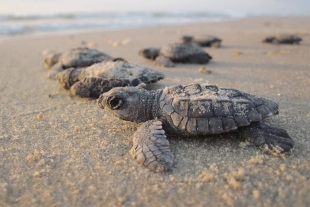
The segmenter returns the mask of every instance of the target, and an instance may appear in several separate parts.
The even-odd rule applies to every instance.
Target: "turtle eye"
[[[111,96],[113,97],[108,98],[107,103],[111,109],[115,110],[121,108],[123,106],[124,102],[125,101],[121,98],[116,96]]]

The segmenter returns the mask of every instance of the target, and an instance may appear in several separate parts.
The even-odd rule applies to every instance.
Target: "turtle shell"
[[[130,85],[135,86],[141,83],[145,83],[147,84],[152,83],[164,78],[164,74],[158,71],[142,66],[124,61],[117,61],[107,60],[90,66],[85,69],[84,75],[90,77],[100,77],[110,79],[117,79],[128,80]]]
[[[202,46],[211,46],[212,43],[221,42],[221,39],[218,38],[214,36],[208,35],[197,35],[196,37],[195,35],[193,41]]]
[[[295,35],[283,34],[279,34],[279,35],[268,37],[263,40],[263,42],[267,42],[277,44],[297,44],[301,41],[303,40],[299,37]]]
[[[181,62],[185,60],[189,57],[202,55],[207,53],[199,46],[194,44],[188,43],[173,43],[175,44],[170,44],[163,46],[160,50],[160,55],[162,55],[174,61],[178,62],[179,61]]]
[[[164,116],[169,120],[173,128],[180,132],[184,132],[195,135],[199,134],[218,133],[226,132],[237,129],[238,127],[247,126],[252,122],[260,121],[268,116],[276,115],[278,112],[278,105],[270,100],[258,97],[258,96],[241,92],[237,90],[224,88],[220,88],[214,85],[208,85],[192,84],[190,85],[179,85],[167,87],[164,89],[160,99],[160,107]]]
[[[95,63],[102,62],[100,61],[111,59],[113,58],[95,49],[85,48],[75,48],[61,54],[59,60],[63,67],[64,68],[68,68],[72,67],[76,68],[89,66]]]

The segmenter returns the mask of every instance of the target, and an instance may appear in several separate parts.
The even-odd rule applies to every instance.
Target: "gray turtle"
[[[211,58],[212,60],[212,57],[207,53],[199,46],[195,44],[187,43],[176,43],[172,44],[169,44],[164,46],[160,48],[149,48],[143,49],[139,51],[139,55],[145,58],[153,60],[160,65],[162,65],[166,67],[173,67],[175,62],[176,63],[187,63],[204,64],[208,63]]]
[[[154,91],[147,91],[140,86],[136,87],[131,87],[115,88],[101,95],[98,100],[98,105],[117,117],[121,119],[138,123],[144,122],[133,135],[133,146],[130,153],[141,163],[150,169],[156,172],[166,171],[172,168],[173,160],[173,155],[169,147],[169,143],[165,134],[171,134],[179,136],[184,136],[218,134],[238,130],[244,138],[255,145],[260,147],[264,146],[284,152],[288,152],[293,148],[294,142],[284,129],[273,127],[261,122],[264,118],[278,114],[278,105],[270,100],[250,94],[244,93],[234,89],[220,88],[214,85],[194,84],[188,85],[177,85]]]
[[[164,74],[155,70],[130,63],[121,59],[115,59],[111,60],[106,60],[99,63],[94,64],[88,67],[82,68],[70,68],[61,72],[57,74],[56,78],[59,84],[65,89],[69,89],[73,95],[77,95],[81,97],[89,97],[98,98],[100,94],[109,91],[112,87],[136,86],[142,83],[148,84],[156,82],[164,78]]]
[[[75,48],[63,53],[49,53],[45,55],[44,64],[45,62],[45,67],[50,70],[48,77],[54,79],[58,73],[68,68],[77,68],[89,66],[95,63],[102,62],[100,61],[111,59],[113,58],[95,49],[85,48]]]
[[[300,40],[301,41],[303,40],[299,37],[295,35],[284,34],[280,34],[280,35],[271,36],[264,39],[263,40],[262,42],[266,43],[279,44],[299,44]]]
[[[202,35],[192,36],[186,35],[181,37],[181,41],[185,43],[195,43],[199,45],[199,46],[206,47],[215,47],[217,48],[221,46],[221,44],[222,40],[214,36],[210,35]]]

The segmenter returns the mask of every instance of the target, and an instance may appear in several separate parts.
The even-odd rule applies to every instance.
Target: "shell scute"
[[[172,119],[173,123],[175,127],[178,127],[183,118],[182,116],[175,112],[173,112],[170,116]]]
[[[233,118],[229,117],[225,117],[227,118],[222,118],[223,126],[223,131],[227,131],[225,132],[237,129],[237,127],[236,123]]]
[[[238,127],[247,126],[251,123],[249,122],[246,116],[241,114],[242,115],[236,115],[234,116],[234,120],[235,120],[238,126]]]
[[[169,115],[175,111],[173,107],[172,108],[171,104],[166,104],[163,106],[163,110]]]
[[[209,133],[209,119],[207,118],[198,118],[196,119],[197,123],[197,131],[200,135],[201,134]]]
[[[264,105],[259,105],[261,106],[257,106],[256,108],[259,113],[264,117],[267,116],[272,115],[271,111]]]
[[[210,117],[214,116],[212,109],[212,100],[204,99],[202,100],[194,100],[189,102],[189,107],[188,116],[191,117],[199,118]]]
[[[209,120],[209,131],[212,133],[218,133],[223,132],[222,121],[222,119],[220,118],[215,117],[211,117]]]
[[[214,85],[204,85],[205,89],[209,91],[211,91],[217,93],[219,90],[218,86]]]
[[[262,116],[261,115],[257,110],[253,108],[254,109],[249,110],[246,114],[247,117],[250,122],[253,122],[262,120]]]
[[[195,136],[197,133],[197,127],[196,129],[197,125],[196,122],[196,118],[189,118],[187,123],[186,130],[190,133],[194,134]]]
[[[173,103],[172,101],[172,106],[176,112],[183,116],[188,116],[189,101],[190,101],[189,99],[179,98],[174,98]]]
[[[179,130],[184,131],[186,130],[186,128],[188,121],[188,117],[184,117],[178,127]]]
[[[196,94],[201,93],[202,90],[200,85],[198,84],[191,84],[186,86],[185,85],[184,89],[183,89],[186,94],[190,96],[191,95],[192,95]]]
[[[234,112],[233,102],[229,100],[221,100],[223,101],[218,101],[215,103],[213,103],[213,109],[215,116],[220,117],[226,117],[234,114],[235,110]]]

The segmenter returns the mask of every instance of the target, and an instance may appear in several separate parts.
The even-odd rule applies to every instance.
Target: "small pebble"
[[[43,166],[45,163],[44,159],[42,159],[36,164],[39,166]]]
[[[130,39],[128,38],[123,40],[122,39],[122,43],[121,41],[122,45],[126,45],[126,44],[130,43]]]
[[[245,142],[240,142],[239,144],[239,148],[245,148],[247,146]]]
[[[112,45],[113,47],[117,47],[121,45],[120,44],[118,41],[114,41]]]
[[[98,45],[97,44],[93,42],[89,42],[87,45],[88,48],[94,48]]]
[[[37,116],[38,121],[39,120],[42,120],[43,116],[43,113],[41,111]]]
[[[227,182],[229,186],[233,189],[238,189],[240,186],[239,182],[232,176],[228,176],[227,178]]]
[[[286,169],[286,165],[285,164],[281,164],[280,167],[279,167],[282,172],[284,172]]]
[[[252,193],[254,198],[257,199],[260,197],[260,192],[257,190],[253,190],[253,192]]]
[[[204,69],[206,68],[204,67],[200,67],[199,70],[200,73],[207,74],[211,74],[212,72],[212,71]]]
[[[242,54],[242,52],[237,50],[235,50],[234,53],[237,57],[238,56]]]

